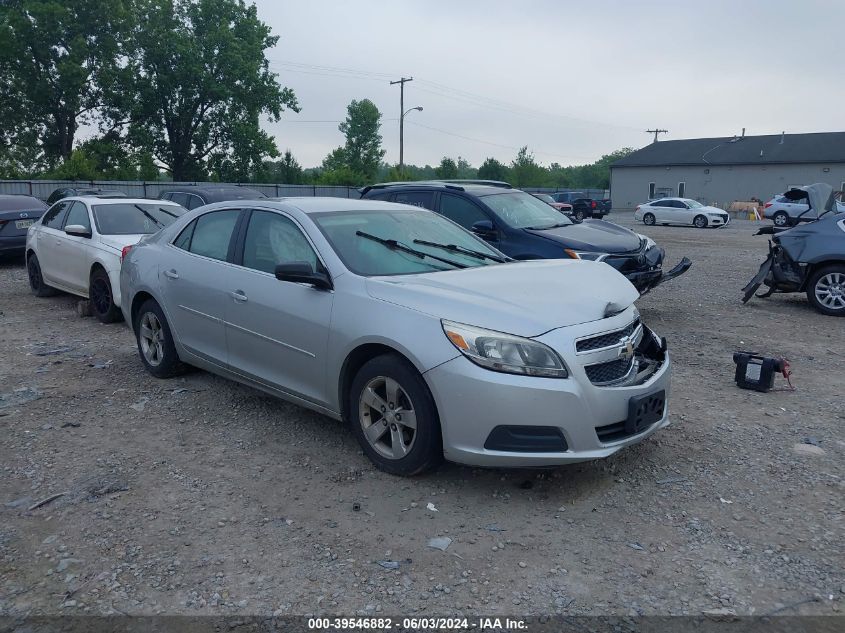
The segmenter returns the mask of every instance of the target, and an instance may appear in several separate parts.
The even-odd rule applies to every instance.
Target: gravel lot
[[[446,464],[435,475],[403,480],[374,470],[344,425],[201,371],[173,381],[159,381],[142,370],[129,329],[76,316],[72,296],[38,299],[29,294],[23,262],[0,262],[0,537],[0,615],[53,614],[499,614],[830,614],[841,610],[845,593],[842,370],[845,353],[845,323],[813,312],[802,295],[774,297],[741,306],[739,290],[754,273],[766,250],[766,238],[751,236],[757,224],[739,221],[722,230],[639,226],[668,250],[669,264],[686,254],[695,262],[690,272],[639,301],[644,321],[667,338],[674,361],[672,425],[647,441],[603,461],[542,471],[474,469]],[[731,354],[741,348],[790,358],[797,390],[760,394],[735,387]],[[427,546],[434,536],[452,539],[445,552]],[[64,495],[30,511],[32,505],[59,492]],[[398,569],[385,569],[376,561],[397,561]],[[619,214],[612,218],[631,227],[632,220]]]

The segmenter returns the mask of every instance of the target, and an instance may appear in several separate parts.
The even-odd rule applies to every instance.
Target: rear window
[[[152,234],[167,226],[180,216],[188,211],[179,205],[150,202],[151,203],[134,203],[99,205],[95,204],[92,208],[98,232],[105,235],[119,235]]]

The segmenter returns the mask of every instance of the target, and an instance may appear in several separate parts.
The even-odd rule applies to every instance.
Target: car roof
[[[359,190],[363,196],[372,191],[392,191],[406,189],[428,189],[441,190],[464,191],[477,195],[488,195],[492,193],[500,193],[514,190],[510,184],[502,181],[486,180],[473,180],[447,179],[445,180],[403,181],[380,183],[365,187]]]
[[[85,202],[89,204],[105,205],[126,204],[161,204],[179,206],[177,203],[171,201],[145,198],[102,198],[95,196],[71,196],[62,199],[61,201],[69,201],[76,200]]]
[[[233,192],[246,192],[258,198],[263,197],[262,193],[252,188],[235,185],[221,184],[197,184],[195,185],[176,185],[164,187],[160,190],[159,195],[166,193],[200,193],[212,195],[216,193]]]
[[[419,206],[388,202],[370,199],[355,199],[332,197],[289,197],[282,200],[274,200],[266,198],[251,200],[234,200],[215,203],[200,207],[204,210],[229,208],[233,202],[243,206],[261,208],[270,208],[285,211],[295,210],[309,215],[317,213],[330,212],[344,212],[386,210],[401,211],[428,211]]]

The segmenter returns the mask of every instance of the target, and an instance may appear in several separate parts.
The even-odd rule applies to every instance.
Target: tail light
[[[592,201],[591,204],[591,208],[595,209],[597,206],[597,205],[596,201]]]
[[[636,206],[635,212],[640,210],[641,205],[637,205],[637,208]]]
[[[767,202],[766,204],[765,202],[764,208],[768,208],[772,206],[774,204],[771,202]]]
[[[129,245],[123,247],[121,253],[121,264],[123,261],[129,253],[133,246]]]

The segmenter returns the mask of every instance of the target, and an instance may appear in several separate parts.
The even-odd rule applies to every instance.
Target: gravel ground
[[[670,264],[687,254],[694,262],[690,272],[639,301],[644,321],[668,339],[674,365],[671,427],[607,460],[549,470],[482,470],[447,464],[433,475],[403,480],[375,471],[342,424],[200,371],[170,382],[157,380],[142,370],[130,332],[122,325],[106,326],[76,315],[72,296],[36,299],[29,292],[22,262],[0,263],[0,511],[0,615],[55,614],[552,614],[831,614],[840,610],[845,594],[843,544],[843,419],[841,380],[845,342],[843,322],[814,313],[802,295],[775,297],[741,306],[738,291],[756,270],[766,250],[766,238],[751,236],[756,224],[740,221],[722,230],[639,226],[667,249]],[[758,394],[733,385],[732,351],[750,349],[790,358],[797,390]],[[427,546],[435,536],[452,539],[445,552]],[[35,509],[31,506],[57,493],[65,494]],[[632,226],[630,216],[613,219]]]

